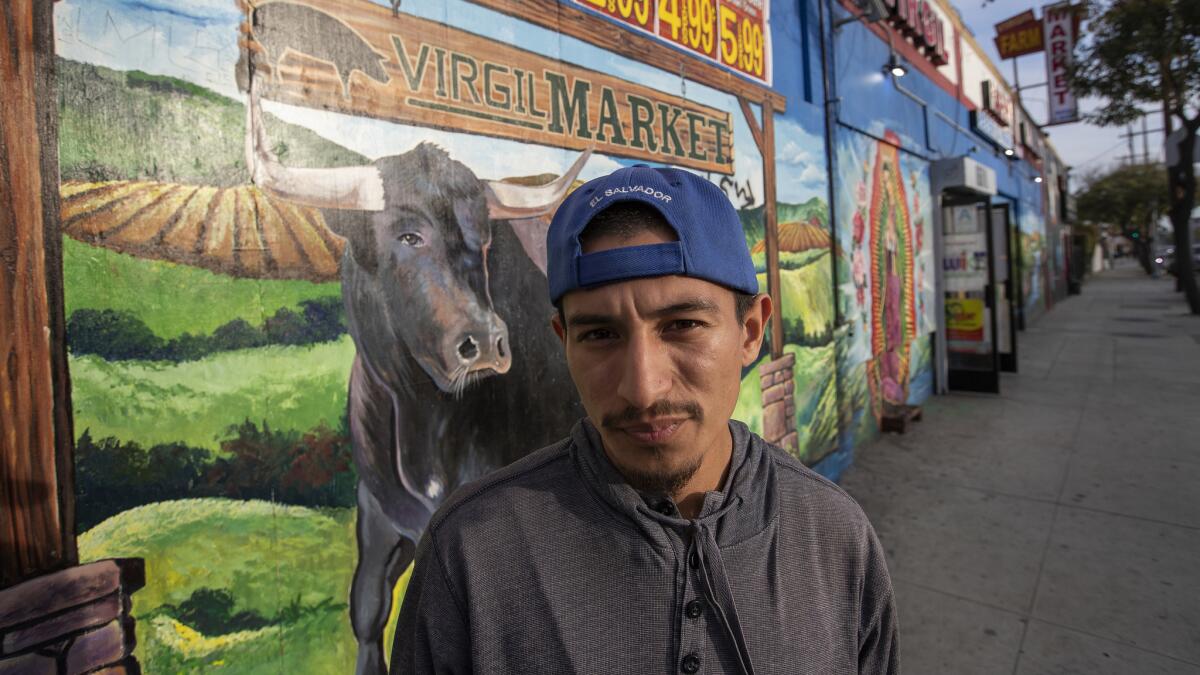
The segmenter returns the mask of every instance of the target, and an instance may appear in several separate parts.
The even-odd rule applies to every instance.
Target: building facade
[[[1064,167],[1011,88],[946,2],[885,2],[883,17],[838,0],[436,0],[59,0],[52,32],[33,48],[55,55],[43,74],[55,81],[57,121],[40,141],[58,155],[62,269],[48,271],[62,286],[73,410],[79,560],[144,558],[145,585],[135,596],[139,660],[148,672],[285,667],[300,672],[342,672],[384,643],[404,590],[406,556],[432,510],[458,485],[561,437],[581,411],[547,320],[544,235],[553,206],[580,181],[635,163],[684,167],[718,184],[736,206],[763,288],[779,311],[759,360],[745,371],[735,417],[834,480],[860,448],[949,386],[984,387],[1001,367],[1014,368],[1020,333],[1065,293]]]

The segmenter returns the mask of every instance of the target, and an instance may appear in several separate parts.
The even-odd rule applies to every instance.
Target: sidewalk
[[[956,394],[928,400],[924,418],[904,435],[889,434],[861,450],[841,482],[866,510],[885,548],[898,599],[903,670],[906,675],[963,674],[1200,675],[1200,319],[1190,316],[1171,279],[1151,280],[1136,269],[1123,268],[1092,279],[1080,295],[1059,304],[1019,337],[1020,374],[1004,376],[1001,396]]]

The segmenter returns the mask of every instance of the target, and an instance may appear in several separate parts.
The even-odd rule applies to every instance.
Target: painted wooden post
[[[771,321],[771,353],[774,360],[783,356],[783,342],[781,282],[779,259],[779,240],[777,216],[775,162],[774,125],[774,108],[772,99],[766,97],[762,104],[762,142],[760,147],[763,164],[764,188],[764,225],[768,290],[775,304],[776,312]]]
[[[57,167],[53,75],[53,4],[34,0],[9,0],[0,26],[0,76],[7,90],[0,100],[0,365],[0,514],[0,588],[11,586],[27,578],[71,565],[76,561],[70,412],[63,330],[61,242],[57,233]]]

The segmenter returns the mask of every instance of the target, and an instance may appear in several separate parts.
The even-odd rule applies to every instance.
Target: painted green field
[[[348,594],[355,560],[354,509],[317,510],[258,501],[199,499],[152,504],[127,511],[104,522],[79,537],[80,558],[85,561],[114,557],[143,557],[146,562],[146,586],[134,594],[133,614],[138,622],[138,657],[147,673],[195,672],[216,669],[231,673],[348,672],[354,667],[355,645],[347,614]],[[208,636],[174,616],[175,609],[201,588],[227,592],[235,600],[234,610],[271,618],[271,626]]]
[[[138,258],[64,238],[64,288],[67,317],[78,308],[126,310],[136,316],[161,338],[170,339],[184,333],[207,335],[221,325],[240,317],[256,327],[282,307],[295,307],[304,300],[322,297],[339,297],[341,292],[339,283],[316,284],[304,281],[237,279],[193,267]]]
[[[273,429],[305,432],[322,422],[336,428],[345,408],[348,377],[355,350],[352,339],[347,335],[338,341],[307,346],[273,346],[220,353],[200,360],[180,363],[132,361],[110,362],[94,356],[70,357],[76,435],[90,429],[93,438],[112,436],[127,441],[137,441],[146,447],[180,440],[191,446],[217,449],[227,427],[247,419],[260,424],[264,419]]]
[[[801,267],[780,270],[781,284],[781,308],[775,308],[783,316],[785,333],[791,339],[813,338],[832,330],[834,318],[833,291],[831,277],[829,251],[823,250],[816,255],[809,256]],[[760,289],[764,293],[767,289],[766,272],[757,275]]]
[[[794,367],[795,389],[794,397],[796,412],[795,424],[800,436],[799,458],[810,463],[831,448],[836,437],[837,413],[836,381],[833,375],[834,361],[832,345],[812,348],[787,343],[783,353],[795,355],[796,362]],[[746,423],[754,433],[762,433],[762,395],[758,369],[769,356],[763,358],[742,380],[738,401],[732,417]]]

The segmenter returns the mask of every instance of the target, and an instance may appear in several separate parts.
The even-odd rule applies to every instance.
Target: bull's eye
[[[399,235],[398,239],[403,245],[414,247],[420,247],[425,245],[425,240],[420,234],[412,232],[407,232]]]

